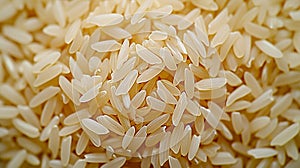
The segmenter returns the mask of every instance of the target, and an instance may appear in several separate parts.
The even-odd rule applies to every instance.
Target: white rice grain
[[[254,113],[273,102],[274,99],[272,95],[273,95],[273,90],[271,89],[269,89],[266,91],[257,98],[252,102],[250,107],[247,108],[247,112],[252,113]]]
[[[114,40],[107,40],[105,41],[97,42],[91,45],[91,48],[98,52],[110,52],[119,50],[121,48],[121,44]]]
[[[68,137],[63,138],[61,144],[61,150],[60,155],[61,159],[61,163],[63,166],[67,166],[69,162],[70,158],[71,146],[72,140],[72,136],[68,136]]]
[[[117,168],[121,168],[125,163],[126,162],[126,158],[124,157],[119,157],[109,162],[104,164],[104,165],[101,166],[101,168],[108,168],[112,167]]]
[[[125,149],[126,149],[131,142],[134,136],[135,132],[135,127],[133,126],[131,127],[129,128],[131,129],[128,129],[123,138],[122,143],[122,148]]]
[[[16,118],[14,119],[13,120],[13,124],[16,128],[19,131],[27,136],[31,138],[36,138],[40,136],[40,134],[39,129],[31,125],[20,119]]]
[[[91,119],[86,118],[81,120],[81,124],[83,124],[86,128],[99,135],[101,135],[109,133],[109,131],[106,127],[99,123]]]
[[[60,92],[60,88],[58,87],[57,87],[50,86],[46,88],[33,97],[29,103],[29,106],[32,107],[36,107],[48,100],[54,96],[59,92]]]
[[[211,78],[207,79],[203,79],[196,83],[195,82],[195,87],[199,90],[212,90],[220,88],[226,84],[227,82],[228,81],[224,78]]]
[[[30,43],[33,39],[32,35],[25,31],[16,27],[5,25],[4,25],[2,29],[3,34],[9,38],[17,42],[22,44],[26,44]]]
[[[123,136],[125,133],[125,131],[123,127],[116,121],[107,115],[105,115],[97,117],[97,121],[104,126],[109,130],[119,135]]]
[[[26,158],[27,154],[26,150],[21,150],[12,158],[14,159],[11,159],[7,165],[8,168],[12,168],[19,167],[22,165]]]
[[[238,161],[228,152],[218,152],[215,156],[210,158],[211,161],[213,165],[230,165],[235,163]]]
[[[169,156],[169,164],[171,168],[181,168],[182,167],[178,159],[171,156]]]
[[[149,50],[145,47],[141,45],[137,44],[136,46],[136,50],[137,54],[141,59],[150,64],[158,64],[162,63],[161,59],[156,55]]]
[[[276,145],[280,145],[281,146],[285,144],[290,140],[296,136],[299,132],[300,126],[299,128],[299,123],[295,123],[291,125],[287,128],[282,131],[272,139],[271,144],[272,146]]]
[[[116,93],[115,93],[117,96],[128,93],[131,88],[135,82],[138,76],[138,71],[136,70],[132,70],[134,71],[129,72],[127,75],[121,82],[117,88]]]
[[[263,52],[268,55],[275,58],[281,58],[283,55],[281,51],[279,49],[269,42],[265,40],[259,40],[261,41],[256,41],[255,43],[258,48]]]
[[[160,49],[160,54],[164,62],[165,66],[169,69],[174,71],[177,68],[176,63],[172,55],[171,54],[170,50],[166,47]]]
[[[187,100],[186,93],[184,92],[182,92],[177,103],[172,116],[172,122],[174,126],[177,126],[178,125],[180,121],[184,111],[188,103]]]
[[[50,134],[48,146],[52,154],[52,157],[55,158],[56,158],[59,152],[60,142],[59,132],[59,128],[56,126],[54,126],[53,129],[52,129]]]
[[[271,157],[277,155],[278,152],[274,149],[270,148],[256,148],[254,149],[248,150],[248,152],[247,153],[257,159],[259,159]]]
[[[241,98],[245,96],[251,92],[251,89],[248,87],[244,85],[241,85],[241,86],[234,90],[228,97],[226,103],[227,106],[229,106],[233,103],[240,98]]]
[[[197,151],[198,151],[201,139],[201,136],[199,136],[193,135],[191,142],[190,148],[188,154],[188,159],[191,160],[196,156]]]
[[[0,86],[0,93],[1,97],[2,97],[8,100],[12,103],[16,105],[24,105],[26,104],[26,100],[24,99],[23,95],[20,94],[16,89],[11,86],[7,84],[3,84],[1,85]]]
[[[124,18],[122,15],[118,14],[99,14],[101,15],[96,15],[91,17],[91,18],[88,19],[88,22],[94,24],[98,26],[104,27],[106,26],[110,26],[118,24],[122,22]]]
[[[171,104],[176,104],[177,102],[176,98],[175,98],[165,86],[161,81],[157,81],[157,92],[160,98],[165,102]]]

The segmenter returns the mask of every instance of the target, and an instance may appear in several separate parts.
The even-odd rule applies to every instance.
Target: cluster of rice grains
[[[24,167],[101,167],[106,168],[129,167],[169,167],[173,168],[200,167],[249,167],[295,168],[300,166],[299,150],[300,146],[299,122],[300,115],[300,0],[250,0],[246,2],[242,0],[76,0],[0,0],[0,166],[9,168]]]

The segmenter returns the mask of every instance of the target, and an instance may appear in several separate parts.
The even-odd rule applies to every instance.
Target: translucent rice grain
[[[128,39],[125,39],[124,42],[123,42],[118,55],[117,62],[117,69],[120,69],[122,67],[123,63],[124,63],[128,60],[128,56],[130,49],[129,47],[129,43]]]
[[[228,13],[228,9],[225,8],[225,9],[220,12],[208,25],[208,34],[214,34],[221,28],[220,26],[225,24],[227,21]]]
[[[230,165],[235,163],[238,161],[228,152],[218,152],[215,156],[210,158],[211,161],[213,165]]]
[[[190,25],[192,25],[193,22],[200,13],[200,10],[198,9],[193,9],[195,10],[191,10],[183,19],[178,22],[178,29],[181,30],[187,29]]]
[[[75,124],[77,125],[67,126],[63,127],[59,132],[59,136],[67,136],[76,132],[81,128],[79,124]]]
[[[26,150],[21,150],[13,157],[14,158],[10,160],[7,165],[7,168],[11,168],[20,167],[22,165],[26,158],[27,154]]]
[[[143,143],[145,140],[147,135],[146,130],[147,130],[147,126],[143,126],[136,134],[129,145],[128,148],[130,150],[133,152],[137,151]]]
[[[54,3],[53,11],[54,17],[61,27],[64,27],[66,22],[65,12],[62,4],[61,1],[57,0]]]
[[[180,150],[181,155],[186,156],[188,153],[190,148],[192,136],[192,132],[191,132],[192,130],[190,126],[188,125],[187,125],[184,131],[183,140],[182,138]]]
[[[16,105],[24,105],[26,104],[26,100],[24,99],[23,95],[20,94],[16,89],[11,86],[7,84],[4,84],[0,85],[0,95],[4,98],[8,100],[12,103]]]
[[[136,108],[140,107],[144,100],[145,100],[146,96],[146,91],[144,90],[142,90],[136,94],[132,99],[131,101],[131,105],[135,108]]]
[[[61,144],[61,151],[60,155],[61,159],[61,163],[63,166],[67,166],[69,162],[70,158],[71,146],[72,140],[72,136],[68,136],[68,137],[63,138]]]
[[[105,153],[89,153],[84,155],[85,159],[84,160],[89,163],[105,163],[109,161],[109,159],[107,158]]]
[[[112,78],[112,82],[117,82],[123,79],[134,67],[136,61],[136,57],[132,57],[134,58],[131,58],[122,65],[119,69],[115,71],[111,74]],[[122,61],[123,62],[124,61],[118,60],[121,61],[120,63],[120,65]]]
[[[107,40],[105,41],[97,42],[91,45],[91,48],[98,52],[110,52],[119,50],[121,48],[121,44],[114,40]]]
[[[165,65],[159,64],[158,65],[154,65],[149,68],[146,70],[141,74],[140,75],[137,79],[137,83],[141,83],[146,82],[152,79],[156,76],[163,70],[164,66]]]
[[[38,87],[46,83],[60,75],[60,74],[62,71],[62,66],[58,64],[59,65],[55,65],[46,69],[40,73],[38,75],[36,79],[33,83],[34,88],[35,87]]]
[[[274,99],[272,95],[273,95],[273,90],[271,89],[269,89],[266,91],[257,98],[252,102],[250,107],[247,108],[247,111],[250,113],[254,113],[273,102]]]
[[[181,164],[180,164],[179,160],[171,156],[169,156],[169,164],[171,168],[181,168]]]
[[[52,157],[55,158],[57,157],[59,150],[60,143],[59,130],[57,126],[54,126],[50,134],[50,136],[48,146],[52,154]]]
[[[258,117],[254,119],[250,122],[250,129],[252,133],[257,131],[267,126],[270,122],[270,118],[266,116],[261,116],[259,117]]]
[[[123,136],[125,133],[125,131],[123,127],[116,121],[110,117],[106,115],[101,116],[97,117],[97,121],[104,126],[109,130],[116,133],[117,134]]]
[[[188,159],[191,160],[196,156],[197,151],[198,151],[201,139],[201,136],[197,136],[193,135],[191,142],[191,143],[188,155]]]
[[[1,13],[0,17],[1,15],[0,20],[1,22],[6,20],[10,18],[16,14],[17,10],[13,3],[8,3],[4,4],[1,8]]]
[[[108,168],[112,167],[116,168],[120,168],[125,164],[126,160],[126,158],[124,157],[119,157],[101,166],[101,168]]]
[[[299,82],[300,78],[299,79],[300,74],[299,72],[293,71],[288,71],[290,72],[280,74],[276,76],[276,77],[274,81],[274,85],[278,87],[279,86],[289,85],[294,83]]]
[[[18,137],[16,140],[19,146],[23,147],[25,149],[29,152],[36,155],[41,153],[42,151],[42,146],[41,148],[40,144],[36,143],[37,142],[31,139],[32,138]]]
[[[51,86],[50,86],[46,88],[40,92],[31,99],[30,104],[29,102],[30,107],[36,107],[41,104],[48,100],[54,96],[59,92],[60,92],[60,88]]]
[[[220,88],[226,84],[227,82],[228,81],[224,78],[211,78],[207,79],[203,79],[196,83],[195,82],[195,87],[199,90],[212,90]]]
[[[177,127],[175,127],[171,135],[170,140],[170,147],[173,152],[178,153],[179,149],[178,147],[177,149],[178,144],[180,145],[181,140],[185,137],[183,136],[184,132],[184,126],[182,122],[180,122]]]
[[[254,97],[258,97],[261,93],[262,95],[263,90],[258,82],[253,75],[248,72],[245,72],[244,77],[245,81],[247,85],[251,90],[251,93]]]
[[[64,41],[65,39],[65,43],[70,44],[74,39],[76,35],[80,28],[81,20],[77,20],[71,24],[66,33],[65,36]]]
[[[2,36],[0,36],[0,45],[1,43],[0,47],[1,49],[9,54],[10,54],[15,57],[18,58],[23,58],[23,55],[19,47],[14,43],[6,39]]]
[[[186,67],[185,72],[185,79],[184,81],[186,93],[188,98],[190,98],[190,99],[194,97],[194,76],[192,72],[188,69]]]
[[[138,76],[138,71],[136,70],[132,70],[134,71],[129,72],[127,76],[123,79],[117,88],[116,93],[117,96],[120,95],[128,93],[131,88],[135,82]]]
[[[27,154],[26,161],[27,162],[32,165],[35,166],[36,166],[40,165],[40,161],[38,157],[34,155],[30,154]]]
[[[131,129],[128,129],[123,138],[122,143],[122,148],[125,149],[126,149],[131,142],[134,136],[135,132],[135,127],[133,126],[131,127],[129,128]]]
[[[178,125],[180,121],[184,111],[188,103],[187,100],[186,94],[185,92],[181,92],[183,93],[181,94],[174,110],[172,117],[172,122],[174,126],[177,126]]]
[[[119,27],[118,27],[112,26],[114,27],[105,27],[101,30],[105,33],[117,40],[125,39],[126,40],[132,38],[132,35],[127,31]]]
[[[262,26],[255,23],[249,22],[250,23],[246,23],[244,27],[245,31],[251,35],[257,38],[264,39],[269,37],[270,36],[270,32],[268,28]]]
[[[165,102],[171,104],[176,104],[177,102],[177,100],[165,86],[161,81],[158,81],[157,84],[157,92],[160,98]]]
[[[150,64],[158,64],[162,63],[161,59],[156,55],[146,48],[144,46],[137,44],[136,47],[136,51],[138,56],[146,62]]]
[[[17,42],[22,44],[26,44],[30,43],[33,39],[32,35],[25,31],[16,27],[5,25],[4,25],[2,30],[4,35],[5,35],[9,38]]]
[[[276,145],[280,145],[281,146],[285,144],[290,140],[296,136],[299,132],[299,123],[295,123],[291,125],[287,128],[282,131],[272,139],[271,144],[272,146]]]
[[[241,85],[241,86],[234,90],[228,97],[226,103],[227,106],[229,106],[233,103],[238,99],[245,96],[251,92],[251,89],[248,87],[244,85]]]
[[[34,73],[38,73],[44,68],[48,66],[53,64],[60,58],[61,54],[60,52],[54,51],[54,52],[47,54],[44,59],[39,60],[36,64],[33,65],[32,70]]]
[[[106,127],[95,121],[91,119],[85,118],[87,119],[82,119],[81,122],[86,128],[99,135],[101,135],[109,133],[109,131]]]
[[[170,116],[169,114],[164,114],[153,120],[147,125],[147,133],[152,133],[158,129],[164,124],[167,122]]]
[[[281,58],[283,55],[281,51],[279,49],[269,42],[265,40],[259,40],[261,41],[256,41],[255,43],[258,48],[263,52],[268,55],[275,58]]]
[[[243,128],[242,124],[243,126],[242,118],[239,112],[233,112],[231,115],[231,117],[233,129],[237,134],[240,134],[242,132]]]
[[[118,14],[99,14],[101,15],[96,15],[88,19],[88,23],[89,22],[98,26],[110,26],[118,24],[123,21],[124,17],[122,15]]]
[[[86,167],[86,163],[83,159],[79,159],[74,163],[73,167],[76,168],[82,168]]]
[[[88,135],[84,132],[83,131],[79,138],[77,143],[76,147],[75,151],[76,149],[76,154],[78,155],[82,154],[86,147],[87,147],[89,140],[89,139]]]
[[[285,111],[287,111],[287,110],[292,103],[293,100],[291,94],[287,94],[282,97],[278,98],[276,102],[272,107],[270,111],[270,116],[272,117],[276,117],[281,114]]]
[[[168,36],[167,33],[159,31],[154,31],[149,35],[149,39],[156,40],[166,40]]]
[[[254,149],[248,150],[248,154],[252,156],[256,159],[259,159],[271,157],[277,155],[278,152],[274,149],[270,148],[256,148]]]
[[[164,127],[159,127],[161,128],[148,136],[147,137],[145,141],[145,146],[150,147],[152,147],[156,145],[162,140],[165,135],[166,131],[165,130],[166,126],[162,126]]]
[[[14,119],[13,120],[13,124],[16,128],[18,130],[27,136],[31,138],[38,138],[36,137],[40,136],[40,132],[39,132],[38,128],[35,127],[31,125],[20,119],[16,118]]]
[[[72,101],[75,105],[79,105],[80,104],[79,97],[80,96],[78,92],[77,91],[72,89],[72,85],[64,76],[60,76],[59,79],[59,84],[64,93],[68,96],[68,98],[72,100]]]
[[[215,47],[221,44],[223,44],[228,37],[230,32],[230,28],[227,24],[225,25],[219,30],[218,31],[212,40],[210,45],[211,47]]]
[[[223,111],[220,106],[213,102],[208,102],[209,109],[204,109],[203,108],[202,113],[208,123],[214,128],[216,128],[218,125],[220,121]]]
[[[165,134],[163,138],[160,142],[159,149],[159,162],[161,166],[164,165],[165,162],[168,161],[169,153],[169,149],[170,137],[171,133],[169,132],[165,133]]]
[[[43,130],[41,133],[39,138],[42,142],[47,140],[49,137],[51,133],[53,127],[59,123],[59,118],[60,117],[56,116],[54,117],[53,117],[51,121],[49,123]]]
[[[189,99],[188,98],[188,103],[186,109],[188,112],[195,116],[200,116],[201,114],[201,108],[198,102],[197,101],[193,101]]]
[[[170,50],[167,48],[165,47],[160,49],[160,54],[164,62],[165,66],[169,69],[174,71],[177,68],[176,63],[172,55],[171,54]]]
[[[100,93],[99,91],[100,87],[101,89],[102,83],[99,83],[97,84],[93,87],[90,89],[79,98],[79,101],[82,103],[84,103],[92,100],[93,99]],[[107,92],[102,92],[102,94],[104,94]]]

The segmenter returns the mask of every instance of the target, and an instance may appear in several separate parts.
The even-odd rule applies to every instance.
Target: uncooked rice
[[[90,167],[116,168],[121,167],[169,167],[173,168],[198,167],[278,167],[295,168],[300,166],[300,84],[300,0],[294,0],[248,0],[88,0],[63,1],[59,0],[1,0],[0,15],[0,167],[14,168],[19,167],[73,167],[77,168]]]

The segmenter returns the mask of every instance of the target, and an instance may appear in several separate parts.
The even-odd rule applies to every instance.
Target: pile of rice
[[[200,167],[248,167],[297,168],[300,164],[299,150],[300,142],[300,0],[250,0],[246,2],[242,0],[89,0],[0,0],[0,167],[54,167],[101,167],[106,168],[129,167],[169,167],[173,168]]]

